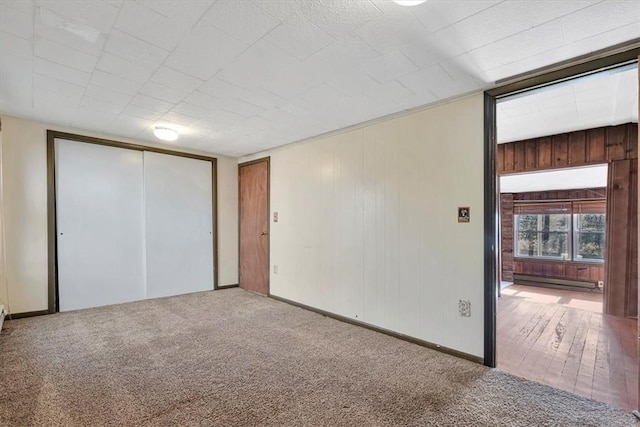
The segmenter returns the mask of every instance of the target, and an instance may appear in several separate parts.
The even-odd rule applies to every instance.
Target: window
[[[582,202],[522,204],[517,204],[514,208],[514,226],[515,256],[546,259],[569,260],[589,262],[603,262],[605,250],[605,202],[600,200]]]

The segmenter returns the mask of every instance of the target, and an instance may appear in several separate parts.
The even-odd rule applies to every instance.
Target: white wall
[[[9,305],[10,312],[17,313],[44,310],[48,307],[47,252],[47,227],[46,130],[49,129],[146,145],[154,145],[146,142],[105,135],[2,115],[2,148],[6,250],[7,262],[6,269]],[[237,159],[216,156],[218,160],[218,211],[219,231],[218,242],[219,264],[219,285],[237,284]],[[180,149],[165,144],[163,148]],[[200,154],[204,153],[185,149],[184,151]]]
[[[483,96],[477,94],[472,96],[340,134],[284,147],[250,157],[271,156],[271,211],[279,211],[279,223],[271,223],[271,258],[270,291],[274,295],[481,357],[483,350]],[[471,300],[472,316],[465,319],[458,314],[458,299]],[[457,223],[457,208],[461,206],[471,206],[471,223]],[[274,274],[273,265],[278,265],[278,275]]]

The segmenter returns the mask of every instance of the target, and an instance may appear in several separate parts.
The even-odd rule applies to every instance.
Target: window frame
[[[572,211],[572,228],[573,242],[576,242],[572,246],[572,261],[581,263],[600,264],[604,264],[606,256],[606,213],[602,214],[595,214],[598,215],[604,215],[604,222],[605,226],[603,231],[597,231],[581,232],[578,226],[578,219],[579,215],[584,214],[579,212],[577,213]],[[579,242],[579,233],[593,233],[602,234],[604,238],[603,258],[578,258]]]
[[[520,234],[518,217],[522,215],[534,215],[538,216],[547,215],[551,215],[554,213],[544,213],[542,208],[540,213],[528,213],[520,214],[516,213],[515,204],[513,215],[513,254],[514,260],[529,261],[542,261],[571,262],[587,264],[604,264],[606,257],[606,212],[596,213],[604,216],[604,230],[595,232],[604,234],[604,243],[603,258],[578,258],[578,249],[579,235],[581,232],[578,227],[578,216],[588,212],[580,212],[573,204],[581,202],[576,200],[569,202],[570,208],[568,212],[561,214],[568,216],[568,229],[566,232],[560,231],[540,231],[538,228],[535,232],[538,236],[542,233],[567,234],[567,257],[560,257],[540,255],[532,255],[520,254],[519,249],[519,238]],[[557,201],[550,200],[537,203],[526,202],[529,205],[543,205]],[[541,252],[542,246],[538,244],[538,253]],[[604,200],[596,199],[595,202],[604,202]]]
[[[542,213],[538,214],[524,214],[527,215],[534,215],[538,216],[547,215],[565,215],[569,217],[567,220],[568,226],[566,231],[542,231],[537,228],[534,233],[538,236],[543,233],[566,234],[567,238],[567,245],[568,253],[567,251],[568,258],[562,256],[536,255],[521,255],[519,251],[519,237],[520,233],[518,223],[516,217],[521,215],[514,213],[513,225],[514,237],[514,258],[518,258],[530,260],[569,261],[571,254],[569,251],[573,248],[572,240],[573,240],[572,232],[573,230],[571,222],[571,213],[557,214]],[[541,253],[542,249],[542,245],[538,245],[538,253]]]

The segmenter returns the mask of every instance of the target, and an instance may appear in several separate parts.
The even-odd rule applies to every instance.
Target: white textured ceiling
[[[2,113],[126,137],[153,140],[151,130],[156,123],[176,126],[182,134],[176,145],[234,156],[252,153],[485,87],[494,81],[640,37],[640,1],[451,1],[430,1],[411,8],[380,0],[322,0],[114,1],[0,0],[0,109]]]
[[[502,100],[497,105],[497,132],[498,142],[502,143],[604,126],[616,125],[631,122],[638,122],[638,71],[637,64],[630,68],[623,68],[623,71],[611,70],[536,90]]]
[[[575,168],[569,168],[551,171],[534,172],[501,176],[500,179],[500,189],[501,193],[515,193],[537,191],[562,190],[592,188],[601,188],[607,186],[607,165],[594,166]]]

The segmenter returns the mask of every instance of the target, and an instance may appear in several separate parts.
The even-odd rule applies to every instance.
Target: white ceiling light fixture
[[[415,6],[423,3],[427,1],[428,0],[392,0],[396,3],[403,6]]]
[[[177,131],[173,129],[165,127],[162,127],[156,126],[153,132],[156,137],[161,140],[166,141],[173,141],[177,140],[179,135]]]

